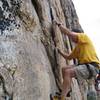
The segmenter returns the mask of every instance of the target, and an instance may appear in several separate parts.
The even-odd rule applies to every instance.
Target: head
[[[72,29],[72,32],[78,33],[82,33],[83,31],[79,29]]]
[[[78,29],[72,29],[72,32],[75,34],[82,33],[82,31]],[[78,39],[74,37],[72,38],[71,38],[73,42],[77,43],[78,41]]]

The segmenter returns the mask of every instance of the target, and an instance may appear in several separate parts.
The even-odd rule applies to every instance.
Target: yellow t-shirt
[[[91,41],[87,35],[83,33],[79,33],[81,34],[78,34],[78,43],[72,52],[69,56],[68,59],[71,59],[76,58],[78,60],[79,64],[88,63],[92,62],[96,62],[100,64],[100,62],[97,57],[97,55],[95,51],[95,49]]]

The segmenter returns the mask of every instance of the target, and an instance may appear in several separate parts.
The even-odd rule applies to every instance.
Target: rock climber
[[[75,47],[70,54],[66,53],[65,54],[62,50],[58,49],[58,52],[67,60],[76,59],[78,60],[78,64],[76,65],[68,65],[63,67],[62,70],[63,82],[61,96],[61,100],[65,100],[65,98],[67,94],[70,90],[71,86],[72,78],[80,77],[82,79],[89,79],[96,76],[100,68],[100,62],[98,58],[94,47],[89,37],[84,33],[83,33],[79,30],[75,29],[71,31],[66,27],[62,24],[57,22],[56,20],[55,22],[57,26],[58,24],[58,26],[62,33],[66,35],[76,44]]]

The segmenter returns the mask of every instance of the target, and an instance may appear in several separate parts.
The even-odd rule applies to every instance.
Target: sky
[[[100,10],[99,12],[100,8],[100,0],[71,0],[74,2],[75,8],[79,18],[79,21],[84,31],[91,39],[95,47],[97,54],[100,60]]]

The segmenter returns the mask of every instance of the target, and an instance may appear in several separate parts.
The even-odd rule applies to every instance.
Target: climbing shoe
[[[59,95],[55,93],[56,94],[50,94],[50,100],[61,100]]]
[[[62,96],[61,98],[61,93],[57,92],[54,93],[56,94],[50,94],[50,100],[66,100],[65,97]]]
[[[70,97],[71,95],[72,90],[71,90],[67,93],[66,97]],[[56,95],[61,96],[61,92],[55,92]]]

